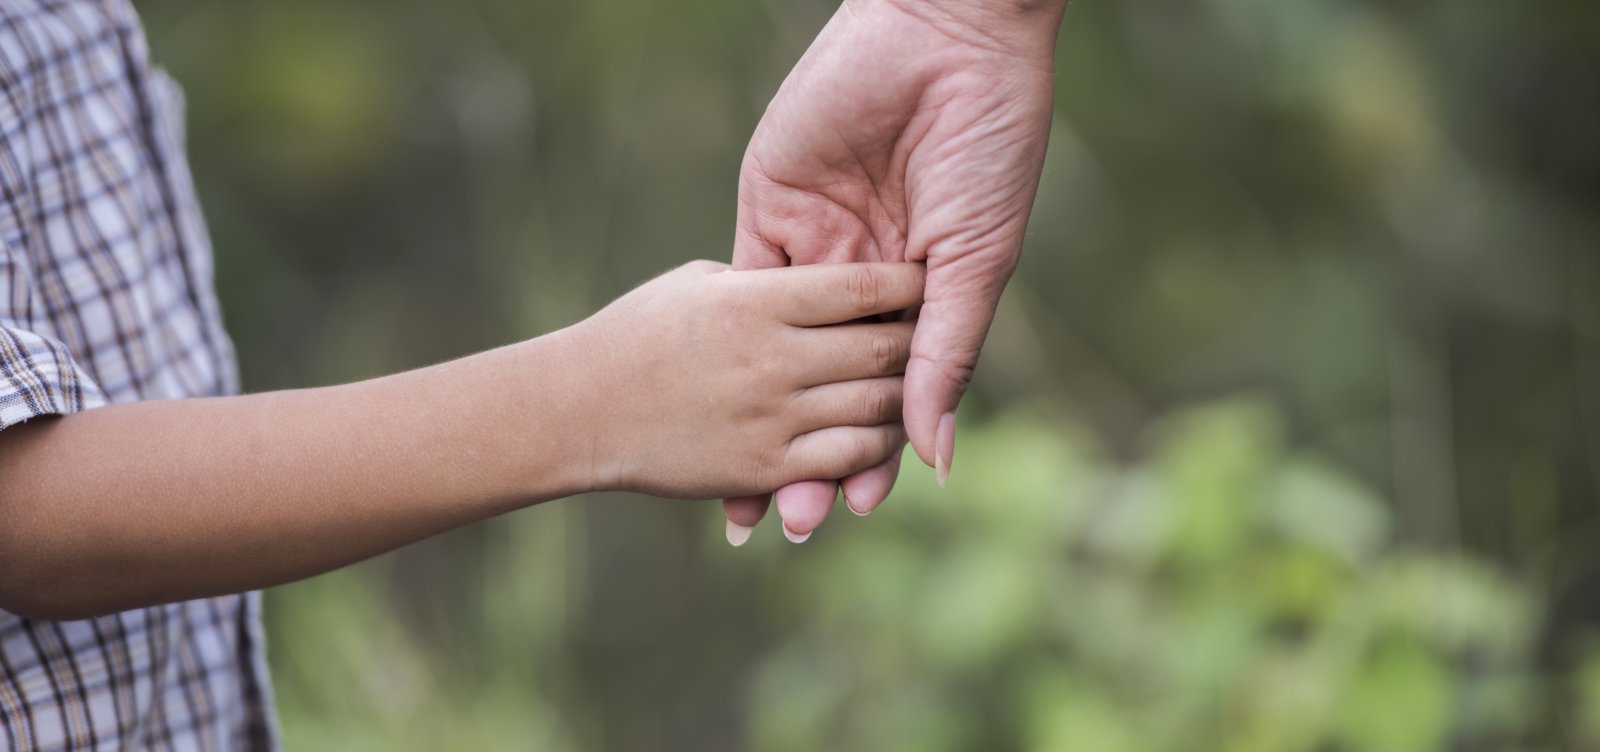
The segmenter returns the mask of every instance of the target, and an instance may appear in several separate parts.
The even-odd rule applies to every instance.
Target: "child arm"
[[[39,618],[66,619],[273,585],[331,570],[428,536],[538,502],[592,490],[631,490],[666,496],[706,498],[765,490],[805,477],[835,477],[879,463],[904,440],[899,423],[900,384],[911,333],[910,324],[829,324],[913,306],[921,299],[922,267],[914,264],[878,264],[722,273],[719,266],[700,261],[651,281],[584,322],[556,333],[420,370],[347,385],[242,396],[123,404],[25,423],[0,432],[0,608]]]

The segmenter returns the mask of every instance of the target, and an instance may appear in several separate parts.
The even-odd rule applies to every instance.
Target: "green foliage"
[[[962,426],[961,467],[948,489],[933,488],[925,473],[906,473],[889,523],[912,533],[892,546],[894,565],[879,573],[868,569],[885,545],[882,534],[839,540],[783,571],[779,590],[799,593],[791,617],[822,613],[791,633],[762,665],[754,703],[758,749],[883,749],[883,740],[921,738],[933,723],[940,744],[907,748],[971,748],[973,739],[1004,740],[1003,748],[1113,750],[1237,749],[1242,750],[1431,750],[1458,739],[1492,747],[1537,734],[1540,695],[1527,676],[1540,605],[1495,565],[1466,557],[1442,555],[1386,540],[1390,515],[1371,493],[1310,457],[1288,458],[1270,409],[1255,401],[1229,401],[1182,411],[1152,430],[1152,455],[1140,463],[1119,467],[1036,412],[1014,411],[988,424]]]

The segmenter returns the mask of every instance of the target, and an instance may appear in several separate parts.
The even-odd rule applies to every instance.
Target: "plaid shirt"
[[[150,67],[140,23],[128,0],[0,0],[0,430],[37,416],[73,413],[110,403],[236,393],[238,376],[211,285],[210,248],[184,159],[180,92],[164,74]],[[272,749],[275,745],[259,615],[259,594],[252,593],[149,608],[88,620],[49,623],[0,612],[0,750],[190,749]]]

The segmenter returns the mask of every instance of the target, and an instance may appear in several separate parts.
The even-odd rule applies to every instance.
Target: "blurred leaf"
[[[1168,419],[1160,433],[1162,438],[1156,465],[1166,499],[1177,507],[1178,519],[1171,542],[1171,551],[1180,566],[1211,564],[1238,551],[1257,523],[1268,468],[1274,460],[1278,446],[1277,427],[1274,415],[1261,404],[1243,400],[1197,408]]]
[[[1047,594],[1035,572],[1048,562],[1018,556],[1014,550],[998,543],[980,548],[960,548],[947,552],[933,563],[924,582],[920,606],[911,614],[912,636],[923,656],[945,670],[970,671],[993,665],[1016,646],[1031,643],[1031,628]]]
[[[1378,752],[1407,752],[1440,749],[1447,737],[1452,689],[1449,674],[1431,652],[1411,641],[1397,641],[1380,646],[1347,690],[1342,702],[1338,733],[1348,748]]]
[[[1533,618],[1528,597],[1513,582],[1479,562],[1423,555],[1413,555],[1395,559],[1380,580],[1375,581],[1378,613],[1387,623],[1446,649],[1477,652],[1487,658],[1516,658],[1526,646]]]
[[[1275,529],[1292,542],[1311,546],[1338,557],[1349,566],[1358,567],[1376,553],[1388,537],[1389,514],[1377,499],[1345,477],[1337,475],[1328,468],[1300,459],[1287,461],[1279,472],[1275,490],[1269,494],[1267,514]]]
[[[1079,750],[1095,750],[1099,752],[1129,752],[1150,748],[1143,743],[1134,721],[1123,713],[1098,689],[1073,678],[1069,674],[1061,673],[1043,676],[1031,684],[1026,704],[1029,709],[1029,738],[1026,748],[1040,752],[1073,752]]]

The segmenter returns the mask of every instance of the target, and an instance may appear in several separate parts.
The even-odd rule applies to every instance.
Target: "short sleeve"
[[[0,430],[39,416],[68,414],[104,405],[108,401],[100,388],[73,357],[69,348],[61,341],[28,325],[21,317],[29,311],[35,295],[27,269],[12,243],[0,238]]]
[[[41,69],[10,17],[11,33],[0,35],[0,430],[39,416],[69,414],[107,404],[107,397],[56,331],[29,248],[41,238],[37,219],[40,196],[36,194],[32,154],[45,136],[38,128],[41,103],[49,103],[34,86]]]
[[[22,328],[11,326],[4,318],[0,318],[0,430],[39,416],[69,414],[106,404],[104,394],[73,358],[64,344],[54,339]],[[0,267],[0,275],[6,274],[6,267]]]
[[[0,133],[0,213],[0,430],[39,416],[68,414],[104,405],[107,401],[105,394],[75,359],[67,346],[31,317],[39,312],[33,274],[22,249],[25,222],[19,204],[26,192],[9,178],[22,173],[21,164],[7,137]]]

